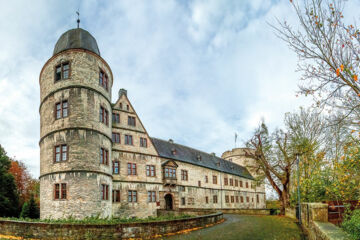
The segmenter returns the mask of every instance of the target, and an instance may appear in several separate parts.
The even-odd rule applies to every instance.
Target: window
[[[230,181],[230,186],[233,186],[233,179],[232,178],[228,181]]]
[[[239,203],[239,196],[236,196],[236,203]]]
[[[249,197],[246,197],[246,201],[249,202]]]
[[[165,167],[165,178],[171,178],[176,179],[176,169],[172,168]]]
[[[198,181],[198,187],[201,187],[201,181]]]
[[[231,203],[234,203],[234,196],[231,196]]]
[[[137,202],[137,191],[129,190],[128,193],[128,202],[133,202],[133,203]]]
[[[225,197],[225,202],[228,203],[229,203],[229,196],[227,194]]]
[[[119,161],[113,161],[113,174],[119,174]]]
[[[217,203],[218,202],[217,195],[214,195],[213,198],[213,203]]]
[[[147,165],[146,168],[146,176],[153,177],[157,176],[156,175],[155,166],[153,165]]]
[[[240,197],[241,203],[245,202],[244,201],[244,200],[243,196]]]
[[[100,109],[99,113],[100,115],[99,114],[100,119],[100,123],[101,122],[105,124],[108,125],[108,112],[105,108],[101,106]]]
[[[108,195],[109,191],[109,185],[103,184],[101,186],[101,198],[102,200],[106,200],[110,199],[108,197],[109,193]]]
[[[185,192],[185,186],[179,186],[179,191],[184,192]]]
[[[256,200],[258,204],[259,202],[259,195],[256,195]]]
[[[64,79],[68,79],[70,75],[70,64],[69,62],[65,62],[60,64],[55,67],[55,81],[64,80]]]
[[[243,183],[244,182],[240,181],[240,187],[243,187]]]
[[[188,181],[188,171],[186,170],[181,170],[181,180],[186,181]]]
[[[224,178],[224,185],[228,185],[228,178]]]
[[[186,205],[185,197],[182,197],[181,200],[181,205]]]
[[[129,116],[128,117],[128,125],[131,126],[136,126],[136,121],[135,117]]]
[[[133,145],[133,140],[132,135],[125,135],[125,144],[128,145]]]
[[[105,148],[100,148],[100,163],[103,164],[108,165],[109,154],[108,150],[104,149]]]
[[[112,135],[112,139],[113,143],[120,143],[120,133],[114,133],[113,131]]]
[[[209,200],[207,195],[205,198],[206,205],[207,203],[208,205]]]
[[[248,186],[248,182],[246,182],[246,188],[248,188],[249,184]]]
[[[67,100],[65,100],[60,102],[59,102],[55,104],[55,119],[57,119],[64,118],[68,116],[68,104]]]
[[[122,107],[122,103],[118,104],[120,105],[120,109],[124,108]]]
[[[54,198],[55,200],[66,199],[67,197],[67,188],[66,183],[62,183],[60,184],[55,184],[54,191]]]
[[[235,183],[235,187],[238,187],[238,180],[236,178]]]
[[[113,190],[112,193],[112,202],[120,202],[120,190]]]
[[[54,161],[57,162],[66,161],[68,158],[68,148],[66,144],[62,144],[64,145],[59,145],[55,146],[54,150],[55,154],[54,153],[55,158]]]
[[[99,84],[107,90],[108,90],[108,77],[106,73],[102,70],[100,70],[99,75]]]
[[[112,122],[115,123],[120,123],[120,114],[118,113],[112,113]]]
[[[128,163],[128,175],[137,175],[136,164],[134,163]]]
[[[156,202],[156,192],[154,191],[148,191],[148,202]]]
[[[213,184],[217,184],[217,176],[213,176]]]
[[[126,107],[127,111],[129,111],[129,107],[128,103]]]
[[[208,183],[208,176],[206,174],[205,179],[205,183]]]
[[[146,148],[147,146],[147,139],[145,138],[140,137],[140,147],[142,147]]]

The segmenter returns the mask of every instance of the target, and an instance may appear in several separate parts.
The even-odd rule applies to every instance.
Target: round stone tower
[[[52,57],[45,63],[40,74],[40,132],[40,210],[42,219],[49,218],[54,219],[72,217],[79,219],[89,216],[97,216],[104,217],[111,216],[112,209],[111,194],[112,185],[111,164],[111,91],[113,80],[111,69],[101,56],[95,38],[88,32],[80,28],[66,31],[56,43]]]

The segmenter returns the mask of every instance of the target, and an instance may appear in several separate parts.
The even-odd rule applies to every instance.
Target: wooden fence
[[[328,203],[328,221],[334,224],[339,225],[342,223],[346,206],[350,206],[350,210],[353,211],[356,209],[360,209],[360,201],[354,200],[349,200],[345,201],[326,201],[322,203]]]

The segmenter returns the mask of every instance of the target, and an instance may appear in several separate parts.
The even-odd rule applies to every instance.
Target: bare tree
[[[335,108],[338,112],[338,116],[337,121],[346,120],[354,126],[359,126],[360,108],[360,85],[358,81],[358,77],[360,70],[360,32],[355,25],[346,25],[344,22],[343,10],[344,4],[343,0],[324,1],[320,0],[291,1],[290,2],[297,15],[299,22],[299,28],[295,29],[286,22],[279,21],[277,26],[272,25],[277,36],[286,42],[299,58],[297,70],[302,73],[300,88],[300,93],[306,95],[312,95],[315,101],[315,106],[330,111]]]
[[[270,136],[265,123],[261,123],[260,127],[255,132],[253,137],[246,144],[248,148],[253,150],[245,150],[246,156],[254,159],[270,184],[278,195],[281,202],[281,214],[285,214],[285,208],[290,206],[290,186],[291,172],[296,159],[295,155],[291,149],[291,145],[289,135],[281,130],[277,130]]]

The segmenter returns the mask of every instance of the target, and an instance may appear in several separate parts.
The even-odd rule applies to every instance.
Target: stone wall
[[[222,212],[213,214],[184,219],[173,220],[169,221],[162,221],[142,223],[133,223],[109,225],[95,225],[73,224],[61,224],[39,223],[23,222],[4,220],[0,220],[0,234],[20,237],[40,239],[65,239],[69,240],[86,239],[124,239],[135,238],[148,239],[152,237],[174,233],[187,229],[205,227],[222,221],[223,217]]]
[[[328,222],[328,205],[321,203],[301,203],[301,216],[302,222],[301,226],[308,236],[309,240],[345,240],[350,239],[348,235],[335,225]]]

